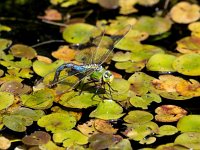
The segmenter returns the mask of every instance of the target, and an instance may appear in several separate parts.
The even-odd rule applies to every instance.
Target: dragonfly
[[[68,77],[71,76],[79,76],[79,80],[73,84],[70,88],[64,91],[66,92],[74,88],[82,81],[86,78],[88,77],[88,83],[92,82],[95,83],[99,83],[99,85],[103,85],[107,84],[111,89],[110,84],[114,80],[114,76],[111,71],[110,71],[106,69],[102,66],[109,57],[113,51],[115,47],[115,45],[121,41],[131,29],[131,26],[125,26],[127,27],[123,29],[123,33],[121,33],[120,37],[119,35],[115,35],[112,37],[118,37],[111,48],[97,60],[93,60],[98,57],[98,50],[100,50],[103,45],[103,37],[105,33],[102,34],[98,44],[95,50],[96,51],[92,53],[92,57],[90,62],[88,63],[81,64],[69,63],[64,63],[57,68],[54,75],[53,79],[50,83],[49,87],[53,87],[64,80]],[[70,70],[67,76],[67,77],[64,77],[60,78],[61,75],[60,75],[63,70],[64,70],[66,69]],[[98,87],[95,93],[97,92],[99,88]]]

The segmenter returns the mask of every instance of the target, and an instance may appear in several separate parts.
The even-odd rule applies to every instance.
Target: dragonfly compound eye
[[[103,81],[108,83],[112,82],[114,78],[113,74],[109,71],[105,71],[103,75]]]

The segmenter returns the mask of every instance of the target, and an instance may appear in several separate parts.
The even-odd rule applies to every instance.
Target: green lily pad
[[[161,34],[168,31],[171,27],[171,21],[168,19],[167,19],[160,17],[155,17],[143,16],[139,18],[138,23],[137,21],[133,28],[133,29],[138,30],[140,31],[149,33],[149,35],[154,35]]]
[[[97,31],[97,28],[96,27],[89,24],[83,23],[77,23],[75,24],[69,25],[65,28],[63,33],[63,37],[67,42],[77,44],[83,44],[89,42],[90,38],[94,36],[92,34]]]
[[[143,124],[139,124],[135,123],[126,125],[128,126],[127,130],[122,134],[124,134],[131,139],[136,141],[140,141],[142,143],[146,143],[149,141],[144,141],[145,138],[150,137],[151,137],[152,133],[155,134],[157,133],[159,127],[158,126],[156,123],[149,121],[151,122],[147,122]],[[155,142],[153,139],[152,142]],[[150,139],[149,143],[151,141]]]
[[[8,32],[12,30],[10,27],[4,25],[0,25],[0,32],[3,31],[7,31]]]
[[[156,54],[152,56],[149,60],[146,65],[147,69],[151,71],[169,72],[173,72],[175,71],[173,67],[172,68],[172,64],[176,58],[175,56],[167,54]]]
[[[76,122],[76,121],[75,117],[72,116],[66,113],[51,113],[53,114],[46,115],[39,119],[38,122],[37,122],[40,127],[46,127],[44,128],[48,131],[51,131],[52,133],[56,133],[65,131],[71,129],[75,126]]]
[[[149,105],[153,102],[155,102],[160,103],[161,101],[161,100],[160,96],[154,93],[148,93],[150,94],[145,94],[140,97],[138,96],[134,96],[130,98],[130,103],[135,107],[139,107],[143,109],[147,109],[148,108],[148,104]]]
[[[185,116],[178,121],[177,126],[178,130],[182,132],[200,132],[200,127],[199,129],[200,123],[200,115],[187,115],[189,116]]]
[[[48,143],[50,141],[51,137],[47,132],[41,131],[36,131],[33,133],[31,133],[31,135],[26,136],[22,138],[22,142],[27,145],[40,145]]]
[[[24,68],[29,68],[33,65],[32,64],[31,60],[29,60],[25,58],[21,58],[21,61],[0,61],[0,64],[8,68],[9,69]]]
[[[123,150],[121,149],[126,150],[132,150],[132,147],[130,141],[127,139],[122,139],[121,141],[116,144],[111,146],[110,148],[109,146],[109,150]]]
[[[200,137],[200,133],[198,132],[185,132],[187,133],[183,133],[177,137],[176,138],[174,142],[175,144],[179,144],[184,146],[188,148],[189,149],[196,149],[198,150],[200,146],[200,139],[199,141]]]
[[[105,95],[105,97],[110,98],[121,101],[124,100],[126,100],[128,96],[128,93],[130,85],[128,81],[124,79],[116,78],[110,83],[109,87],[107,84],[105,87],[105,88],[108,92]],[[110,89],[111,88],[113,89]]]
[[[122,114],[123,110],[123,108],[118,104],[114,101],[112,100],[105,100],[101,102],[100,102],[96,109],[90,113],[90,117],[92,117],[108,120],[113,119],[117,119],[123,116],[125,114]]]
[[[127,61],[123,62],[117,62],[115,65],[116,68],[122,70],[124,70],[128,73],[132,73],[137,71],[141,71],[145,66],[145,62],[142,61],[138,62]]]
[[[178,129],[175,127],[171,125],[164,125],[160,127],[159,126],[159,131],[157,137],[165,136],[169,135],[173,135],[178,132]]]
[[[173,65],[174,69],[178,71],[180,73],[185,75],[194,76],[199,76],[200,74],[200,54],[186,54],[184,55],[183,55],[179,57],[174,61]]]
[[[115,48],[122,50],[129,51],[133,51],[137,50],[138,51],[142,50],[142,44],[141,43],[130,38],[125,38],[127,37],[124,38],[118,42],[115,46]]]
[[[20,58],[24,57],[28,59],[34,59],[32,58],[36,57],[37,53],[36,52],[34,48],[33,50],[33,48],[26,45],[20,44],[16,44],[14,45],[10,48],[11,54],[15,56],[15,57],[19,57]]]
[[[67,130],[69,131],[61,132],[60,132],[53,134],[53,140],[57,143],[63,143],[64,148],[65,147],[68,147],[78,145],[83,145],[88,143],[88,137],[84,135],[78,131],[74,130]]]
[[[54,142],[50,141],[48,143],[41,145],[38,147],[42,150],[65,150],[65,148],[57,146]],[[80,150],[82,150],[81,148]],[[83,150],[84,150],[84,149],[83,148]]]
[[[0,110],[2,110],[8,108],[9,106],[13,104],[14,100],[14,95],[8,92],[0,92]]]
[[[130,54],[132,53],[128,52],[125,53],[121,52],[116,52],[113,57],[112,60],[115,61],[120,62],[129,61],[131,57]]]
[[[33,71],[29,68],[21,68],[23,69],[19,68],[14,68],[16,69],[10,69],[7,71],[10,76],[15,76],[23,78],[27,78],[30,79],[33,75],[32,76]]]
[[[58,60],[53,63],[51,63],[51,64],[40,61],[37,61],[37,60],[33,62],[33,68],[34,72],[43,77],[49,73],[56,70],[59,66],[63,64],[65,62],[62,60]]]
[[[135,123],[140,124],[144,124],[152,120],[153,119],[153,115],[150,113],[145,111],[137,110],[133,110],[135,111],[131,111],[124,117],[124,121],[128,123],[132,123],[137,124]]]
[[[22,132],[26,131],[26,126],[28,126],[32,125],[33,121],[37,121],[41,116],[42,115],[43,115],[40,110],[40,112],[37,112],[28,108],[23,108],[23,107],[16,110],[10,114],[6,115],[3,116],[3,122],[5,126],[14,131],[18,132]]]
[[[25,95],[25,94],[20,96],[21,98],[21,100],[24,106],[36,109],[46,109],[51,107],[53,103],[54,99],[54,96],[52,91],[47,89],[45,90],[41,90],[34,92],[30,95]]]
[[[151,82],[154,78],[142,72],[137,72],[135,73],[131,76],[130,76],[128,80],[131,85],[130,87],[131,91],[132,91],[137,95],[141,95],[139,96],[146,94],[148,92],[151,85]]]
[[[12,41],[7,39],[0,39],[0,51],[7,49],[12,43]]]
[[[59,103],[64,106],[66,107],[73,108],[86,108],[90,107],[94,105],[97,105],[101,100],[102,99],[97,96],[93,96],[95,95],[92,93],[87,93],[85,92],[80,95],[76,95],[79,94],[73,91],[66,93],[65,94],[61,96]]]
[[[172,143],[167,143],[169,144],[164,144],[157,147],[155,150],[166,150],[170,149],[175,150],[188,150],[188,148],[184,146],[178,144]]]

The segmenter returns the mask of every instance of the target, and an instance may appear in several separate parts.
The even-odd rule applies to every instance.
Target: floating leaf
[[[79,124],[77,127],[80,132],[89,137],[94,134],[98,133],[98,132],[95,128],[95,119],[92,119],[82,124]]]
[[[66,61],[70,61],[74,59],[76,52],[75,50],[70,48],[67,46],[62,46],[56,51],[52,52],[52,56],[58,59],[60,59]]]
[[[20,58],[24,57],[28,59],[34,59],[32,58],[36,57],[37,53],[36,52],[33,48],[26,45],[20,44],[16,44],[14,45],[9,49],[11,50],[11,54],[15,56],[15,57],[19,57]]]
[[[175,69],[180,73],[185,74],[183,75],[198,76],[200,75],[200,54],[186,54],[184,55],[183,55],[179,57],[174,61],[173,65],[174,69]]]
[[[96,109],[90,113],[90,117],[93,117],[106,120],[115,119],[117,119],[123,116],[125,114],[122,114],[123,110],[121,106],[114,101],[112,100],[105,100],[101,102],[100,102]]]
[[[48,9],[46,10],[45,11],[45,15],[43,16],[38,16],[38,18],[45,20],[57,21],[62,20],[62,16],[60,12],[58,10],[54,9]],[[52,2],[53,0],[50,1]]]
[[[94,125],[95,129],[99,131],[100,132],[108,134],[115,134],[116,133],[118,129],[113,128],[111,124],[110,125],[109,121],[104,120],[100,119],[95,119],[94,121]]]
[[[125,122],[130,123],[144,124],[152,120],[153,119],[153,115],[150,113],[145,111],[137,110],[133,110],[135,111],[131,111],[128,113],[129,114],[125,116],[124,119]]]
[[[147,141],[143,140],[146,138],[151,137],[152,134],[156,134],[158,131],[158,125],[156,123],[149,121],[151,122],[139,123],[138,122],[131,124],[127,124],[128,127],[124,133],[123,131],[123,134],[131,139],[136,141],[140,141],[141,143],[145,143],[149,141]],[[150,140],[149,142],[155,142],[155,140]]]
[[[0,25],[0,32],[3,31],[7,31],[8,32],[12,30],[10,27],[4,25]]]
[[[168,144],[161,145],[156,148],[156,150],[167,150],[165,149],[169,150],[167,149],[180,150],[188,150],[188,148],[184,146],[177,144],[172,143],[168,143]],[[147,148],[147,150],[148,150],[148,149]],[[153,150],[154,150],[154,149],[153,148]]]
[[[11,105],[12,105],[14,101],[14,97],[13,94],[6,92],[0,92],[0,110],[6,109],[7,108]]]
[[[3,91],[13,93],[15,95],[19,95],[24,94],[31,91],[31,88],[29,86],[25,85],[22,84],[22,83],[15,81],[10,81],[3,83],[0,88],[0,91]]]
[[[138,1],[136,0],[129,0],[123,1],[125,0],[119,0],[120,12],[120,14],[125,14],[123,15],[134,13],[139,11],[137,9],[133,7]]]
[[[130,103],[135,107],[139,107],[143,109],[147,109],[148,108],[147,106],[151,104],[153,101],[159,103],[161,102],[161,100],[160,96],[154,93],[148,93],[150,94],[145,94],[140,97],[136,96],[131,97],[130,99]]]
[[[196,37],[192,36],[193,37],[185,37],[178,41],[177,42],[177,48],[176,48],[179,52],[184,53],[196,53],[200,54],[200,37]]]
[[[180,130],[182,132],[200,132],[200,127],[199,129],[200,123],[200,115],[187,115],[189,116],[185,116],[178,121],[177,126],[178,130]]]
[[[114,145],[113,144],[110,148],[109,146],[109,150],[123,150],[121,149],[126,150],[132,150],[131,142],[127,139],[122,139],[122,140]]]
[[[196,37],[200,38],[200,22],[198,21],[196,22],[190,23],[188,27],[189,30],[192,31],[191,35],[193,36],[191,37]],[[197,44],[196,42],[195,44]]]
[[[142,144],[151,144],[155,142],[156,141],[156,137],[147,137],[141,140],[140,141],[139,143]]]
[[[3,136],[0,136],[0,149],[4,150],[8,149],[11,145],[11,141]]]
[[[92,93],[87,93],[85,92],[80,95],[77,96],[77,93],[74,93],[73,91],[71,92],[65,93],[65,94],[61,96],[59,103],[64,106],[66,107],[75,108],[86,108],[90,107],[99,103],[101,99],[97,96],[96,96]]]
[[[142,61],[140,62],[124,61],[126,62],[117,62],[115,65],[116,68],[121,70],[122,69],[126,69],[124,70],[128,73],[136,72],[137,71],[141,71],[145,66],[145,62]]]
[[[63,143],[63,146],[66,147],[74,146],[78,144],[79,145],[83,145],[88,143],[88,137],[84,135],[78,131],[74,130],[67,130],[69,131],[55,133],[53,136],[53,140],[57,143]]]
[[[200,145],[200,140],[199,142],[200,137],[200,133],[198,132],[185,132],[187,133],[183,133],[176,138],[174,142],[176,144],[182,145],[188,148],[189,149],[199,149]]]
[[[173,135],[178,132],[178,129],[175,127],[171,125],[164,125],[160,127],[159,126],[159,131],[157,136],[160,137],[162,136]]]
[[[8,68],[9,69],[24,68],[30,68],[32,66],[32,62],[29,60],[25,58],[21,58],[21,61],[0,61],[0,64]]]
[[[73,24],[66,27],[63,33],[63,37],[67,42],[72,43],[79,44],[77,43],[82,44],[89,42],[90,39],[93,35],[92,34],[96,29],[97,31],[96,27],[89,24],[81,23],[75,23],[77,24]]]
[[[170,11],[170,15],[173,21],[178,22],[176,23],[181,23],[185,24],[193,22],[199,19],[200,17],[200,11],[199,13],[200,8],[199,6],[195,4],[191,4],[188,2],[179,2],[179,3],[172,7],[172,9]]]
[[[161,34],[167,31],[171,28],[171,24],[170,20],[164,18],[158,17],[151,17],[147,16],[143,16],[139,18],[138,22],[134,25],[133,29],[138,30],[142,32],[146,32],[150,34],[148,35],[154,35]]]
[[[39,75],[43,77],[49,73],[57,69],[57,67],[58,67],[64,63],[64,61],[62,60],[58,60],[52,63],[51,64],[40,61],[34,61],[33,66],[33,70]]]
[[[160,1],[158,0],[140,0],[139,2],[138,0],[138,4],[142,5],[143,6],[150,6],[154,5]]]
[[[131,76],[130,76],[128,80],[131,84],[130,89],[137,95],[141,95],[139,96],[146,94],[149,90],[149,88],[151,84],[151,82],[154,78],[142,72],[137,72],[135,73]]]
[[[53,103],[54,99],[54,96],[51,90],[45,89],[47,90],[41,90],[34,92],[30,95],[21,95],[21,100],[24,106],[25,106],[36,109],[46,109],[51,107]]]
[[[122,137],[118,135],[107,134],[103,133],[98,133],[94,135],[89,138],[90,145],[88,146],[92,149],[101,150],[99,149],[104,149],[108,148],[117,143],[121,141],[122,139]]]
[[[0,39],[0,51],[7,49],[12,43],[12,41],[7,39]]]
[[[37,121],[41,116],[43,114],[39,115],[39,113],[33,110],[26,108],[22,108],[24,107],[20,108],[10,114],[6,115],[3,116],[3,122],[5,126],[14,131],[18,132],[22,132],[26,131],[26,126],[30,126],[33,122],[33,121]]]
[[[173,122],[177,121],[181,118],[187,114],[187,111],[182,108],[175,105],[164,105],[160,106],[155,109],[155,113],[157,113],[157,115],[155,117],[156,121],[163,122]]]
[[[172,64],[176,58],[175,56],[167,54],[156,54],[152,56],[149,60],[146,65],[147,69],[151,71],[169,72],[171,72],[175,71],[173,67],[172,68]]]
[[[118,6],[118,1],[120,0],[108,0],[110,1],[104,0],[98,0],[98,4],[103,7],[109,9],[116,9]]]
[[[75,126],[76,122],[76,119],[72,116],[66,113],[54,113],[44,116],[37,121],[39,122],[37,122],[40,127],[46,127],[44,128],[48,131],[54,132],[52,133],[57,133],[63,131],[65,131],[71,129]]]
[[[49,134],[43,131],[36,131],[33,133],[31,133],[31,135],[23,137],[22,140],[23,143],[27,145],[40,145],[48,143],[50,141],[51,137]]]

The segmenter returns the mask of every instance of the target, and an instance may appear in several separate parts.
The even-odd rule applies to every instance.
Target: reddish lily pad
[[[181,23],[185,24],[193,22],[199,19],[200,17],[200,11],[199,13],[200,7],[196,4],[190,4],[189,2],[183,1],[184,2],[180,2],[174,6],[172,8],[170,11],[170,15],[173,21],[178,22],[176,23]]]
[[[33,133],[31,133],[31,135],[23,137],[22,140],[23,143],[27,145],[40,145],[48,143],[50,141],[51,137],[47,132],[41,131],[36,131]]]
[[[157,115],[155,117],[156,120],[160,122],[173,122],[177,121],[181,118],[187,114],[187,111],[182,108],[175,105],[164,105],[160,106],[155,109],[155,113],[157,113]]]
[[[16,44],[14,45],[9,49],[11,50],[11,54],[15,56],[15,57],[19,57],[20,58],[24,57],[28,59],[34,59],[32,58],[36,57],[37,53],[36,52],[33,48],[26,45],[20,44]]]
[[[99,119],[95,119],[94,122],[94,126],[97,131],[108,134],[115,134],[116,133],[118,129],[113,128],[113,126],[109,123],[110,122],[105,120]]]

